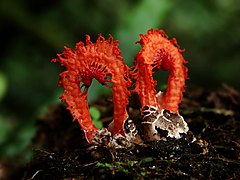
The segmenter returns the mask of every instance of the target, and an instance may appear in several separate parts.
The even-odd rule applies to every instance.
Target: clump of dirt
[[[180,108],[180,114],[184,117],[188,124],[190,129],[189,133],[179,140],[169,139],[166,141],[157,141],[151,142],[143,146],[137,144],[134,148],[117,150],[100,147],[89,151],[89,147],[77,122],[72,122],[72,118],[69,112],[63,105],[53,106],[49,108],[49,113],[37,121],[38,128],[38,132],[33,142],[32,147],[34,154],[32,160],[15,175],[24,179],[32,179],[36,180],[49,179],[116,179],[120,178],[131,179],[215,179],[240,179],[240,93],[231,87],[224,85],[219,91],[209,91],[199,88],[189,89],[186,93]],[[112,117],[112,104],[106,103],[106,99],[101,99],[93,105],[102,111],[102,122],[107,123]],[[134,95],[128,107],[130,116],[136,120],[139,118],[139,103]]]

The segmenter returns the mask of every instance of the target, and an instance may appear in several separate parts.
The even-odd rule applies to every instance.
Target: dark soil
[[[222,89],[215,91],[207,91],[200,88],[189,89],[186,93],[180,108],[180,113],[186,120],[190,128],[190,132],[182,138],[178,140],[170,139],[167,141],[157,141],[149,143],[144,146],[136,145],[134,148],[117,150],[100,147],[94,150],[88,150],[89,147],[77,122],[72,122],[72,118],[70,114],[63,105],[49,107],[49,113],[37,120],[38,132],[31,146],[34,152],[31,162],[17,170],[12,176],[13,179],[29,179],[38,180],[49,179],[53,180],[66,179],[133,179],[234,179],[240,179],[240,93],[227,85],[223,85]],[[112,118],[112,104],[107,99],[101,99],[93,105],[103,113],[101,118],[104,123],[108,123]],[[129,113],[132,118],[139,119],[139,103],[134,95],[130,102]]]

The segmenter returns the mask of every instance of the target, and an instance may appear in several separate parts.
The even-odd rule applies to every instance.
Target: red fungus
[[[93,135],[97,130],[92,121],[90,115],[87,102],[87,94],[88,88],[91,84],[93,79],[94,78],[102,84],[112,88],[114,108],[114,134],[118,133],[123,134],[123,130],[122,126],[124,121],[128,118],[126,107],[128,100],[129,92],[128,88],[131,83],[127,75],[128,67],[123,64],[123,59],[120,55],[120,51],[118,48],[118,42],[113,39],[110,34],[107,40],[100,34],[95,44],[90,41],[90,36],[86,35],[86,45],[82,42],[77,43],[75,48],[73,51],[66,47],[62,54],[57,54],[58,58],[52,60],[52,62],[59,62],[61,65],[66,67],[66,71],[60,74],[60,78],[59,85],[65,89],[61,99],[66,101],[67,107],[71,112],[75,120],[79,120],[78,121],[86,135],[86,137],[90,142]],[[108,85],[107,82],[113,82],[112,86]],[[80,88],[80,83],[82,84]]]
[[[140,34],[141,39],[137,43],[141,44],[142,48],[136,56],[134,61],[135,65],[132,72],[133,76],[136,80],[135,89],[134,91],[138,93],[142,107],[141,111],[142,113],[142,124],[144,127],[144,131],[143,135],[146,140],[157,140],[162,139],[161,135],[158,133],[157,128],[168,132],[168,136],[178,138],[180,138],[180,133],[186,133],[188,129],[187,125],[183,119],[178,113],[178,106],[182,99],[185,83],[187,76],[187,68],[182,64],[186,63],[181,53],[182,51],[177,43],[176,39],[170,40],[163,30],[158,30],[149,29],[146,35]],[[168,87],[164,93],[160,92],[157,95],[155,88],[157,82],[153,78],[153,72],[161,68],[164,70],[169,70],[170,74],[168,80]]]
[[[95,44],[90,41],[90,36],[86,35],[86,45],[82,42],[78,43],[73,51],[66,47],[62,54],[58,54],[58,58],[51,60],[57,62],[66,67],[66,71],[60,74],[60,78],[59,85],[65,89],[61,99],[65,101],[75,120],[77,120],[85,133],[87,139],[94,144],[108,144],[107,142],[111,140],[111,134],[105,129],[101,130],[97,130],[92,121],[90,115],[87,102],[87,95],[88,89],[92,82],[93,78],[97,79],[100,83],[112,89],[114,108],[114,136],[112,144],[116,147],[122,144],[128,145],[128,142],[123,143],[123,136],[124,132],[126,136],[125,140],[135,143],[141,143],[142,141],[132,120],[129,119],[126,109],[130,93],[128,89],[132,82],[129,78],[129,67],[123,64],[123,59],[120,55],[120,51],[118,48],[118,41],[115,41],[110,34],[109,39],[105,40],[100,34]],[[141,39],[137,42],[141,44],[142,48],[136,56],[133,69],[130,73],[135,82],[135,87],[134,91],[138,93],[142,107],[141,112],[143,131],[142,137],[147,141],[165,139],[157,129],[167,131],[167,136],[179,138],[181,133],[187,133],[188,127],[185,121],[178,113],[178,106],[182,99],[185,83],[187,76],[187,68],[182,64],[186,63],[181,53],[182,51],[177,43],[176,39],[169,40],[163,30],[158,30],[149,29],[146,35],[140,35]],[[165,92],[156,93],[155,87],[157,83],[152,76],[154,71],[161,69],[170,71],[170,75],[168,81],[168,86]],[[111,81],[112,87],[107,83]],[[118,144],[119,140],[122,143]]]
[[[136,64],[135,71],[137,70],[137,74],[135,75],[136,81],[136,86],[135,90],[139,95],[142,107],[147,106],[152,106],[157,107],[158,105],[159,110],[164,109],[168,110],[173,113],[178,113],[178,105],[182,99],[182,93],[184,89],[185,85],[185,81],[187,76],[187,68],[182,64],[186,63],[181,53],[182,51],[177,43],[176,39],[168,40],[168,37],[163,30],[157,30],[149,29],[146,35],[140,35],[141,39],[137,42],[141,44],[142,48],[136,56],[135,61]],[[164,70],[170,70],[170,75],[168,81],[168,86],[165,92],[160,99],[156,97],[156,92],[155,87],[157,83],[153,78],[152,73],[161,68]]]

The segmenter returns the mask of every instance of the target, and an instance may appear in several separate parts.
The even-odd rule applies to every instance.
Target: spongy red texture
[[[135,59],[134,75],[133,75],[136,79],[136,85],[135,90],[139,95],[142,107],[147,106],[157,106],[161,109],[166,109],[174,113],[178,112],[178,106],[182,99],[188,69],[184,65],[184,63],[188,63],[184,59],[181,53],[183,52],[177,43],[176,39],[169,40],[168,37],[163,30],[155,30],[151,29],[144,35],[140,35],[141,39],[137,42],[141,44],[142,48],[136,56]],[[156,95],[155,87],[157,83],[153,78],[152,75],[154,71],[160,69],[160,68],[171,71],[168,80],[168,86],[162,97],[159,100]]]
[[[86,45],[82,42],[77,43],[74,50],[64,47],[65,49],[62,54],[58,54],[56,59],[51,60],[54,62],[58,62],[67,69],[60,74],[59,85],[64,88],[64,92],[60,99],[66,101],[67,107],[71,112],[75,120],[77,120],[85,133],[87,139],[91,141],[93,135],[97,130],[91,119],[87,102],[87,92],[94,78],[104,85],[112,89],[114,108],[114,134],[124,134],[123,129],[123,124],[128,117],[126,109],[130,92],[128,88],[131,86],[132,82],[129,77],[130,74],[135,86],[134,91],[138,93],[142,107],[149,106],[158,107],[159,110],[164,109],[168,110],[173,113],[177,113],[179,104],[182,99],[188,69],[183,65],[188,62],[185,61],[182,55],[183,50],[181,50],[175,39],[170,40],[163,30],[157,30],[149,29],[145,35],[141,34],[139,42],[142,48],[135,57],[133,69],[129,72],[129,67],[123,64],[123,59],[120,55],[120,51],[118,47],[119,44],[110,34],[107,40],[100,34],[96,42],[91,42],[89,35],[86,35]],[[168,80],[168,86],[164,94],[158,96],[155,89],[157,83],[153,78],[153,73],[161,68],[164,70],[169,70],[170,74]]]
[[[123,133],[122,126],[123,122],[127,119],[128,115],[126,110],[126,106],[128,103],[128,97],[130,94],[128,87],[130,86],[131,82],[127,75],[128,67],[123,64],[123,59],[120,55],[120,51],[118,48],[118,42],[113,39],[110,34],[107,40],[100,34],[96,42],[97,43],[91,43],[89,34],[86,37],[86,45],[82,42],[77,43],[74,50],[64,47],[65,49],[62,54],[58,54],[56,59],[53,59],[52,62],[59,62],[61,65],[66,67],[66,70],[60,74],[59,85],[65,89],[61,99],[65,101],[75,120],[79,122],[86,135],[87,139],[91,142],[92,135],[97,129],[92,122],[89,111],[87,101],[87,92],[88,88],[91,84],[93,78],[97,79],[102,84],[112,88],[114,108],[114,133]],[[107,82],[112,82],[112,86],[108,85]]]

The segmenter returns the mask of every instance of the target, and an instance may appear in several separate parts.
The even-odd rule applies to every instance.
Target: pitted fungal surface
[[[150,140],[166,140],[167,137],[175,138],[177,139],[181,138],[181,134],[186,133],[187,133],[189,129],[186,122],[184,120],[182,116],[177,113],[171,113],[167,110],[163,110],[159,113],[156,107],[149,107],[145,106],[142,110],[142,123],[144,130],[142,135],[143,139],[147,141]]]
[[[162,129],[162,130],[166,130],[168,133],[167,137],[175,138],[177,139],[181,138],[181,134],[183,134],[187,133],[189,129],[187,124],[183,118],[182,116],[177,113],[171,113],[167,110],[162,110],[161,115],[159,116],[157,121],[155,125],[157,126],[155,127]]]
[[[124,124],[124,127],[123,127],[125,134],[126,139],[130,142],[133,143],[138,144],[142,144],[143,142],[139,134],[139,131],[138,131],[136,126],[133,121],[134,120],[128,119],[127,119]]]
[[[112,137],[110,132],[105,128],[102,129],[97,131],[96,132],[93,137],[92,142],[91,144],[97,146],[108,146],[109,142],[112,141]]]

